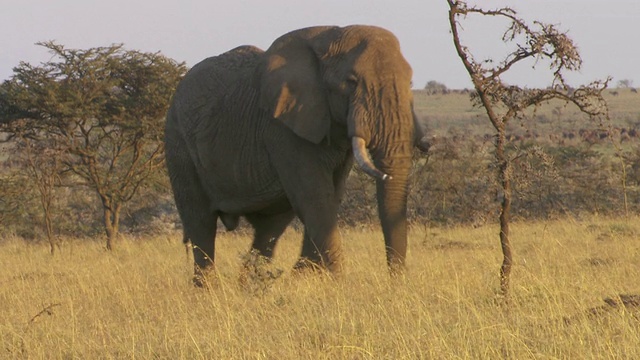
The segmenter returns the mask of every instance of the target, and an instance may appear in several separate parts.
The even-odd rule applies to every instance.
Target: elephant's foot
[[[322,266],[320,261],[314,261],[308,258],[302,257],[296,263],[292,269],[297,273],[319,272],[320,271],[327,270]]]
[[[194,274],[192,280],[195,287],[202,288],[208,287],[208,283],[205,278],[205,277],[200,274]]]
[[[309,232],[305,232],[303,243],[301,256],[293,268],[299,272],[304,272],[311,271],[316,272],[321,271],[325,271],[335,275],[342,273],[343,268],[341,240],[339,233],[334,225],[332,230],[329,234],[325,233],[315,238],[324,240],[315,242],[310,239]]]
[[[205,288],[209,289],[213,287],[216,282],[217,276],[213,266],[209,266],[205,268],[203,268],[196,266],[192,280],[195,287],[201,288]]]
[[[388,266],[390,277],[396,280],[401,280],[405,279],[407,270],[405,264],[403,263],[390,263]]]
[[[387,263],[390,275],[393,277],[401,277],[405,275],[406,270],[406,266],[405,262],[406,254],[399,254],[395,252],[390,248],[387,248]]]
[[[336,261],[328,264],[324,263],[320,260],[315,260],[305,257],[301,257],[293,267],[294,273],[299,274],[305,274],[309,273],[320,274],[328,274],[334,276],[338,276],[342,273],[342,269],[341,262]]]

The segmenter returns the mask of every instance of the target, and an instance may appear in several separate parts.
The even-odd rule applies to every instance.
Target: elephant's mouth
[[[352,136],[352,146],[355,160],[360,169],[370,176],[376,179],[380,179],[383,181],[392,179],[391,176],[381,171],[375,166],[367,149],[365,140],[363,138],[356,136]]]

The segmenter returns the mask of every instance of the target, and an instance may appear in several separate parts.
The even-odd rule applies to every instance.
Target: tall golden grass
[[[436,229],[412,228],[407,273],[403,278],[391,279],[385,269],[383,243],[378,229],[343,230],[346,264],[344,276],[338,279],[316,274],[294,275],[290,270],[300,249],[300,234],[291,229],[283,236],[273,263],[261,265],[274,271],[284,269],[282,276],[256,284],[238,282],[243,256],[249,247],[250,237],[245,234],[221,233],[218,238],[216,287],[207,290],[194,288],[190,282],[192,266],[177,233],[146,239],[122,239],[112,252],[105,252],[101,241],[66,240],[57,256],[49,256],[47,244],[30,244],[17,239],[0,239],[0,358],[161,359],[437,359],[556,358],[579,359],[597,358],[640,359],[640,313],[632,307],[606,305],[603,299],[640,292],[640,219],[592,219],[513,224],[513,242],[516,253],[510,306],[505,307],[497,296],[500,254],[496,227]]]

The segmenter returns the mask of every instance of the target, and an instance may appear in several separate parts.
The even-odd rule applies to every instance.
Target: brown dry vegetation
[[[0,240],[0,358],[57,358],[278,359],[326,359],[557,358],[640,358],[640,314],[632,307],[609,305],[602,300],[624,294],[639,294],[640,262],[640,218],[620,219],[591,218],[514,224],[513,243],[516,251],[511,305],[507,310],[497,305],[499,250],[496,225],[439,229],[414,228],[410,235],[409,272],[400,282],[390,279],[386,271],[380,229],[343,230],[347,263],[343,279],[291,274],[290,270],[299,251],[301,235],[290,229],[284,236],[273,264],[263,266],[268,270],[285,270],[279,278],[242,285],[238,282],[242,255],[249,247],[250,235],[241,233],[220,233],[218,245],[218,286],[211,290],[194,289],[190,282],[191,263],[176,232],[143,239],[121,239],[112,252],[105,252],[103,242],[66,239],[58,256],[49,256],[47,245],[12,238]]]
[[[558,103],[544,105],[529,119],[510,124],[510,155],[518,158],[514,188],[516,192],[512,212],[518,220],[535,220],[589,214],[613,216],[625,215],[625,208],[631,213],[640,213],[640,95],[628,89],[615,89],[606,94],[611,112],[613,138],[618,150],[600,126],[578,115],[575,110]],[[415,91],[415,106],[418,117],[426,122],[430,133],[436,137],[428,154],[417,157],[412,170],[409,215],[411,223],[444,226],[467,224],[481,225],[496,221],[499,208],[494,162],[493,130],[483,111],[472,107],[468,92],[450,91],[446,94],[429,94],[424,91]],[[7,176],[14,170],[21,175],[27,173],[8,161],[14,154],[9,151],[8,144],[0,144],[0,236],[18,236],[34,240],[44,235],[44,222],[34,185],[27,179]],[[158,171],[155,185],[143,188],[123,210],[121,225],[123,232],[142,236],[173,229],[178,220],[164,171]],[[97,237],[103,234],[101,205],[97,197],[86,187],[56,188],[52,212],[55,235]],[[375,186],[371,179],[355,172],[349,179],[340,217],[344,224],[357,227],[377,221],[377,210],[375,206]],[[539,158],[517,155],[539,146],[553,161],[554,165],[546,169]],[[626,174],[626,188],[623,188],[619,151],[623,154]],[[623,203],[626,189],[628,207]]]

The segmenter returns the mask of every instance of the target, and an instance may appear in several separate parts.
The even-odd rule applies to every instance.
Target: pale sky
[[[250,44],[266,49],[275,38],[289,31],[306,26],[364,24],[382,26],[394,32],[399,39],[405,56],[414,69],[414,88],[423,88],[427,81],[434,80],[453,88],[471,87],[469,79],[454,51],[448,25],[446,0],[185,0],[181,1],[171,0],[2,0],[0,21],[0,81],[11,77],[13,67],[21,61],[37,64],[52,58],[43,48],[33,44],[39,41],[54,40],[70,48],[85,48],[123,43],[127,49],[161,53],[178,61],[185,61],[189,67],[207,57],[219,54],[239,45]],[[474,0],[488,9],[507,5],[518,11],[521,18],[555,24],[567,32],[579,47],[583,60],[582,71],[569,77],[574,86],[610,76],[614,78],[613,85],[624,79],[634,81],[634,86],[640,86],[640,0]],[[505,23],[469,21],[463,23],[467,44],[476,54],[498,60],[506,53],[499,39]],[[508,82],[529,87],[546,87],[552,79],[544,64],[538,64],[536,72],[532,73],[528,64],[504,79]]]

